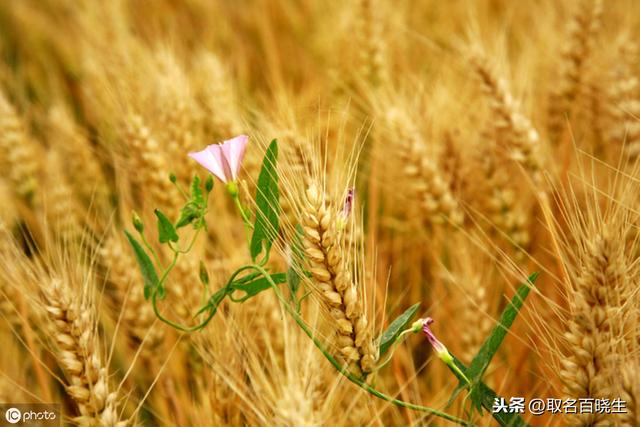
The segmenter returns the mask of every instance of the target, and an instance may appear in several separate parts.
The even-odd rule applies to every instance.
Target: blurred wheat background
[[[508,1],[239,0],[3,0],[0,7],[0,403],[57,402],[63,405],[65,424],[171,426],[360,426],[449,425],[446,421],[377,400],[341,377],[283,310],[270,291],[241,304],[225,304],[207,329],[184,335],[159,322],[142,294],[142,278],[122,230],[129,229],[132,209],[149,221],[156,207],[175,216],[185,200],[167,178],[172,171],[185,187],[194,174],[206,174],[186,153],[243,133],[251,136],[241,178],[241,197],[250,204],[267,142],[278,138],[284,231],[304,224],[308,255],[315,263],[309,287],[315,297],[305,300],[304,317],[321,338],[365,373],[376,363],[376,338],[392,319],[418,301],[421,315],[434,317],[437,337],[464,363],[470,362],[519,284],[534,270],[542,274],[484,380],[501,395],[531,398],[623,398],[629,412],[617,415],[523,415],[533,425],[640,426],[639,313],[638,171],[635,160],[640,153],[640,4],[636,0]],[[163,311],[188,323],[202,301],[198,265],[203,260],[213,291],[224,284],[229,274],[248,260],[244,230],[221,184],[212,193],[208,232],[170,275]],[[389,365],[369,377],[377,388],[407,401],[443,409],[457,381],[417,335],[399,347]],[[328,232],[322,221],[337,213],[349,186],[356,187],[356,203],[346,237],[329,251],[313,239]],[[326,309],[332,298],[350,299],[339,280],[346,271],[359,302],[342,314]],[[489,413],[468,415],[469,401],[457,400],[447,411],[479,425],[495,425]],[[333,337],[340,319],[367,324],[362,336],[338,331],[337,344]],[[283,232],[272,264],[286,266],[288,232]]]

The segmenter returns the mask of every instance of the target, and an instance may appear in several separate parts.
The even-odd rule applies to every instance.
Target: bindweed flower
[[[341,213],[342,217],[346,220],[349,216],[352,210],[355,194],[355,190],[352,186],[352,188],[349,188],[347,195],[344,202],[343,209]]]
[[[442,342],[437,339],[430,326],[434,321],[430,316],[425,319],[421,319],[414,323],[412,329],[417,329],[421,323],[423,332],[432,346],[437,356],[455,372],[459,375],[459,377],[465,380],[468,385],[470,382],[463,371],[458,367],[454,359]]]
[[[248,135],[241,135],[225,141],[221,144],[214,144],[207,146],[203,151],[189,153],[189,156],[195,160],[226,184],[232,183],[236,181],[243,158],[248,140]]]
[[[338,216],[338,228],[340,230],[346,226],[349,217],[353,208],[354,201],[355,195],[355,190],[353,187],[348,189],[347,195],[344,201],[342,210]]]
[[[445,346],[436,338],[432,330],[431,332],[430,325],[435,321],[430,317],[428,317],[422,321],[422,330],[425,335],[432,346],[437,355],[442,359],[441,355],[448,352]]]
[[[134,227],[139,233],[143,233],[144,231],[144,225],[141,218],[140,217],[135,211],[132,211],[132,222],[134,226]]]

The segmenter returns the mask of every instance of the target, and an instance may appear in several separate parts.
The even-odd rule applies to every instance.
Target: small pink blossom
[[[225,141],[221,144],[214,144],[207,146],[203,151],[189,153],[189,156],[195,160],[226,184],[227,183],[236,181],[243,158],[248,140],[248,135],[241,135]]]
[[[344,202],[343,207],[341,214],[344,220],[345,219],[346,220],[349,216],[352,210],[355,196],[355,190],[353,187],[348,189],[347,195]]]
[[[448,354],[448,351],[444,345],[436,338],[434,333],[431,331],[430,326],[434,321],[431,317],[427,317],[423,322],[422,329],[428,340],[434,349],[437,354],[441,357],[441,355]]]
[[[432,346],[438,358],[448,365],[450,369],[454,371],[459,378],[463,379],[469,386],[471,383],[465,373],[458,364],[453,356],[449,352],[445,346],[437,339],[432,331],[431,332],[430,325],[435,322],[430,316],[425,319],[421,319],[417,322],[414,323],[415,329],[418,329],[418,322],[422,322],[422,329],[428,340]]]

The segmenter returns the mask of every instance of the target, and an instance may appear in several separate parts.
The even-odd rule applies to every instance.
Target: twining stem
[[[241,216],[245,227],[247,242],[250,247],[251,244],[251,237],[253,228],[254,228],[240,200],[239,195],[236,183],[230,182],[227,186],[230,195]]]
[[[248,229],[253,229],[253,225],[250,220],[244,208],[241,203],[239,196],[237,193],[233,193],[235,194],[232,194],[232,198],[241,216],[246,227],[250,228]]]
[[[260,265],[253,264],[242,267],[234,272],[228,281],[224,289],[224,295],[203,308],[200,312],[209,309],[209,315],[200,323],[190,327],[182,325],[164,317],[158,310],[157,304],[158,286],[152,294],[152,303],[155,314],[161,321],[183,332],[194,332],[203,329],[216,314],[218,306],[226,296],[234,291],[231,285],[239,274],[247,270],[254,270],[264,277],[273,289],[277,297],[283,305],[288,314],[292,316],[295,321],[337,371],[350,381],[374,396],[391,403],[397,406],[423,412],[429,413],[464,426],[472,425],[466,421],[436,409],[403,401],[383,393],[369,385],[361,378],[356,376],[349,371],[346,366],[341,365],[324,347],[320,341],[313,333],[298,313],[291,307],[280,290],[267,271]],[[178,254],[176,252],[173,263],[166,270],[161,282],[165,279],[168,273],[175,263]]]
[[[143,243],[152,255],[153,256],[156,263],[156,265],[160,266],[161,265],[160,260],[158,256],[151,245],[150,245],[145,236],[143,232],[139,232],[140,236]]]
[[[174,248],[171,244],[169,247],[174,253],[171,263],[169,265],[164,271],[159,281],[152,294],[152,306],[155,314],[159,320],[169,325],[178,330],[185,332],[194,332],[204,328],[215,315],[216,310],[210,310],[208,317],[204,319],[201,323],[191,327],[186,327],[167,318],[161,313],[157,305],[157,299],[159,290],[163,288],[167,278],[172,269],[174,268],[177,262],[179,255],[189,252],[192,248],[200,231],[199,228],[192,238],[191,242],[185,250],[181,250],[178,248]]]
[[[280,290],[267,272],[261,267],[257,265],[244,266],[243,269],[254,269],[263,275],[269,283],[287,312],[292,316],[298,325],[313,342],[316,346],[339,373],[346,377],[350,381],[375,396],[398,406],[432,414],[456,423],[463,425],[472,425],[468,422],[433,408],[407,402],[394,398],[379,391],[368,384],[362,379],[351,373],[346,367],[342,365],[326,350],[321,342],[313,334],[313,333],[300,316],[287,302]]]
[[[389,363],[394,353],[397,348],[404,340],[406,335],[412,332],[416,332],[411,328],[410,328],[401,332],[394,340],[385,358],[382,362],[378,364],[375,370],[378,371]]]
[[[443,354],[439,355],[439,357],[457,376],[461,378],[465,381],[467,385],[471,386],[471,382],[461,369],[457,365],[452,355],[447,351]]]
[[[249,235],[251,230],[253,230],[253,225],[249,217],[240,200],[238,187],[236,182],[232,181],[227,183],[227,189],[232,199],[240,214],[244,224],[248,231]]]

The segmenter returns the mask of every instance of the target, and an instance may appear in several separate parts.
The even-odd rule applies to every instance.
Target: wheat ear
[[[359,67],[360,76],[367,82],[375,86],[383,86],[388,80],[388,74],[386,52],[386,42],[381,21],[378,15],[379,9],[372,0],[359,0],[354,3],[356,16],[355,25],[355,37],[357,49],[357,63]]]
[[[90,305],[79,301],[70,288],[60,280],[54,279],[42,287],[45,310],[51,322],[52,336],[56,344],[58,361],[68,379],[66,390],[69,395],[77,404],[79,415],[75,420],[78,424],[85,426],[124,426],[128,423],[119,420],[117,408],[117,393],[110,391],[107,370],[99,353],[99,346],[93,310]]]
[[[560,373],[565,385],[565,391],[569,397],[612,398],[611,383],[617,358],[615,349],[617,321],[621,320],[616,313],[621,309],[622,295],[629,290],[627,281],[630,269],[625,256],[624,240],[609,226],[605,224],[600,231],[594,230],[576,243],[579,263],[573,273],[574,279],[568,300],[570,312],[565,338],[567,342],[567,353],[562,362],[563,368]],[[571,425],[590,426],[604,421],[605,414],[578,414],[572,417]]]
[[[626,154],[634,161],[640,154],[640,102],[640,81],[634,73],[632,62],[627,58],[637,58],[640,50],[638,44],[631,40],[623,40],[619,50],[620,59],[612,73],[612,83],[608,89],[609,105],[607,117],[609,124],[608,132],[606,136],[609,143],[618,145],[624,143]]]
[[[134,172],[132,177],[145,197],[153,207],[157,207],[165,212],[171,212],[181,200],[176,189],[169,180],[169,164],[158,142],[153,136],[141,117],[137,115],[132,115],[126,124],[126,130],[125,139],[131,150],[132,169]]]
[[[330,313],[335,322],[337,336],[336,341],[341,356],[356,372],[360,371],[366,374],[372,371],[377,358],[377,350],[373,344],[370,328],[365,314],[362,299],[357,290],[343,252],[337,215],[327,201],[317,185],[313,184],[307,189],[304,207],[303,220],[306,256],[310,263],[310,271],[322,300],[329,308]]]
[[[542,164],[540,141],[538,133],[531,123],[529,119],[522,114],[518,104],[508,89],[506,80],[495,75],[483,54],[475,52],[470,59],[472,66],[480,80],[482,90],[489,102],[492,114],[491,119],[492,132],[497,139],[498,145],[509,154],[512,159],[522,165],[536,183],[540,182],[542,178],[541,172]]]
[[[53,150],[47,153],[46,172],[46,176],[47,182],[57,183],[51,186],[45,195],[46,205],[46,211],[49,223],[56,236],[64,242],[69,243],[76,241],[80,238],[82,233],[83,221],[80,213],[82,209],[77,201],[75,192],[63,172],[63,164],[60,154]]]
[[[583,0],[580,4],[580,9],[571,19],[568,31],[569,35],[568,42],[562,53],[560,68],[560,79],[557,89],[553,91],[549,101],[548,135],[551,142],[559,143],[566,125],[567,116],[571,117],[574,102],[580,92],[584,77],[586,64],[592,53],[595,36],[601,24],[601,18],[603,7],[603,0]]]
[[[109,214],[111,203],[111,191],[98,157],[89,139],[76,124],[68,111],[63,106],[55,106],[49,113],[49,136],[50,142],[63,156],[68,166],[65,170],[69,178],[69,182],[85,206],[94,206],[105,215]]]
[[[481,160],[484,169],[485,185],[487,196],[484,201],[484,206],[493,225],[499,230],[505,234],[511,244],[518,249],[516,253],[516,257],[522,257],[523,253],[520,249],[526,249],[530,241],[529,234],[527,228],[527,216],[516,202],[516,193],[510,185],[509,176],[506,170],[499,168],[496,164],[495,158],[490,153]]]
[[[464,219],[463,211],[454,197],[449,183],[443,175],[434,159],[427,154],[426,144],[419,131],[408,116],[401,109],[393,108],[387,111],[386,120],[393,138],[401,143],[399,155],[404,166],[403,170],[413,194],[423,211],[426,219],[433,224],[437,224],[447,220],[454,225],[461,225]]]
[[[37,144],[31,139],[27,132],[24,124],[11,104],[0,92],[0,166],[7,169],[7,174],[16,194],[20,197],[30,202],[35,201],[35,194],[38,188],[38,172],[40,168]]]

